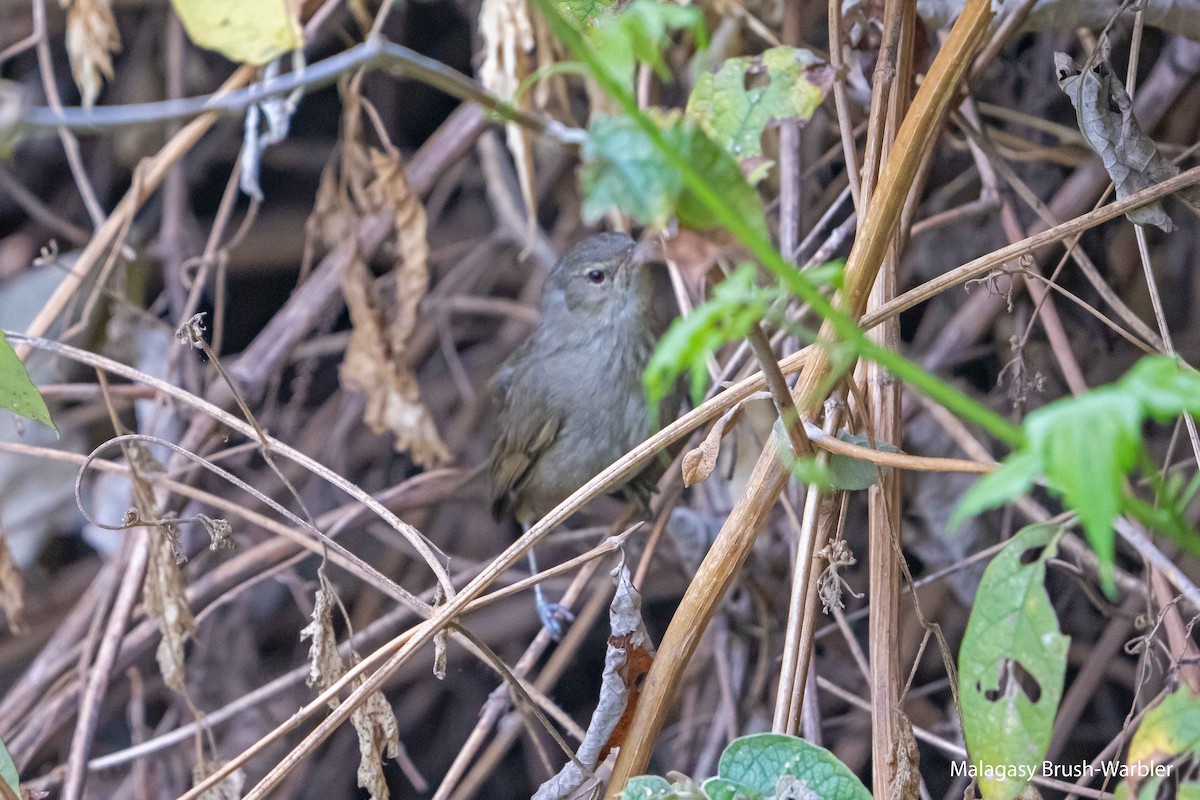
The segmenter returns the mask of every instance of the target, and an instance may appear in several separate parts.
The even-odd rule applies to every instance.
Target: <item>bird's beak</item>
[[[619,268],[623,273],[662,260],[662,247],[660,241],[656,236],[639,243],[626,254]]]

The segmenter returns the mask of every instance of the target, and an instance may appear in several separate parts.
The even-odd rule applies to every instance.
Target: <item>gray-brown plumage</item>
[[[634,240],[622,233],[594,235],[575,246],[551,271],[543,294],[539,324],[529,339],[503,364],[492,382],[501,399],[497,437],[489,464],[492,512],[499,519],[510,513],[526,528],[606,467],[644,440],[652,431],[641,377],[665,322],[654,301],[654,281]],[[649,486],[645,478],[631,481],[624,491],[646,499]],[[539,598],[539,612],[552,631],[543,604]]]

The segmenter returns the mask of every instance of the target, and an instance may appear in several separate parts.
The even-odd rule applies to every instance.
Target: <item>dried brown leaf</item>
[[[524,110],[531,109],[531,95],[527,92],[520,97],[516,96],[519,85],[533,72],[533,55],[536,39],[526,0],[483,0],[480,12],[479,30],[484,44],[484,59],[479,71],[480,82],[498,96]],[[507,143],[514,160],[522,196],[526,209],[527,231],[527,246],[532,246],[537,222],[537,197],[532,144],[528,132],[518,124],[510,123],[505,126]]]
[[[162,636],[155,655],[165,684],[178,692],[186,694],[185,652],[185,640],[195,629],[195,621],[186,598],[183,578],[177,562],[175,546],[170,536],[154,532],[151,537],[151,554],[144,584],[145,607],[148,614],[158,619]]]
[[[10,632],[15,635],[23,633],[26,629],[24,622],[24,589],[23,579],[12,558],[5,536],[0,535],[0,609],[5,615]]]
[[[610,631],[599,698],[583,740],[576,753],[576,759],[567,763],[558,774],[544,782],[533,796],[533,800],[560,800],[571,795],[586,781],[592,771],[607,755],[610,749],[620,745],[632,717],[640,691],[640,682],[652,664],[655,650],[644,624],[640,610],[640,595],[633,586],[627,565],[623,561],[614,572],[617,588],[610,606]]]
[[[689,487],[705,480],[710,476],[715,468],[719,456],[721,439],[724,435],[728,415],[724,415],[716,420],[700,445],[685,454],[682,463],[682,474],[684,486]]]
[[[309,654],[309,673],[306,684],[323,692],[334,684],[345,673],[345,665],[339,651],[332,623],[332,615],[335,602],[331,588],[322,580],[322,584],[316,593],[314,606],[310,623],[300,631],[300,639],[312,638]],[[337,699],[330,701],[330,707],[336,707]]]
[[[357,785],[368,790],[373,800],[385,800],[390,796],[384,774],[381,753],[394,760],[400,753],[398,724],[392,709],[381,692],[376,691],[351,715],[351,722],[359,737],[360,761],[357,774]],[[356,681],[356,689],[363,681]]]
[[[1140,128],[1133,112],[1133,103],[1121,81],[1105,61],[1099,60],[1085,72],[1066,53],[1055,53],[1055,62],[1059,86],[1076,108],[1078,124],[1089,145],[1099,154],[1113,182],[1118,200],[1179,174],[1179,169],[1159,153],[1154,143]],[[1168,233],[1174,228],[1173,223],[1159,202],[1153,202],[1127,213],[1127,218],[1134,223],[1155,225]],[[1178,197],[1194,207],[1200,207],[1200,189],[1192,187],[1177,193]]]
[[[79,89],[83,106],[92,107],[106,78],[111,80],[113,76],[112,54],[121,51],[121,38],[108,0],[68,0],[61,0],[62,4],[68,8],[66,26],[66,46],[76,84]]]
[[[246,777],[245,772],[241,769],[237,769],[217,784],[200,795],[196,800],[241,800]],[[201,760],[193,766],[193,785],[198,785],[223,767],[226,762],[218,760],[214,761]]]
[[[368,393],[364,421],[375,431],[393,433],[397,450],[409,452],[416,463],[428,467],[444,464],[451,457],[436,428],[432,415],[421,401],[419,387],[408,358],[408,344],[417,323],[419,305],[428,287],[427,217],[418,196],[409,188],[400,154],[388,143],[383,150],[367,147],[362,140],[361,99],[352,85],[347,89],[338,185],[344,188],[334,193],[332,176],[323,179],[316,222],[310,223],[327,241],[340,230],[351,229],[362,217],[388,212],[394,216],[394,247],[399,257],[392,272],[395,288],[394,303],[381,294],[366,264],[360,257],[351,260],[343,281],[343,293],[354,329],[339,374],[344,385]]]

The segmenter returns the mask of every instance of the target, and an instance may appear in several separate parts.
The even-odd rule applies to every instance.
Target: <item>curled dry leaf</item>
[[[195,630],[195,621],[187,601],[183,579],[177,562],[175,549],[170,537],[151,530],[151,554],[144,584],[145,607],[148,614],[158,619],[162,638],[156,651],[156,659],[165,684],[179,693],[186,693],[185,654],[184,645],[187,637]]]
[[[683,485],[690,486],[703,481],[710,477],[716,465],[720,452],[720,444],[728,429],[737,419],[746,403],[758,400],[771,398],[768,392],[757,392],[746,398],[716,420],[705,438],[700,445],[686,453],[682,462]]]
[[[91,107],[98,96],[104,80],[113,78],[112,54],[121,51],[120,35],[108,0],[59,0],[67,8],[66,33],[66,46],[75,82],[80,92],[82,103],[85,107]]]
[[[245,772],[241,769],[237,769],[216,785],[201,794],[197,800],[241,800],[246,777]],[[193,766],[193,785],[199,784],[218,771],[227,763],[220,760],[213,761],[201,760]]]
[[[500,98],[513,103],[522,110],[530,110],[530,93],[516,97],[520,84],[531,74],[536,37],[525,0],[484,0],[480,9],[479,29],[484,45],[483,62],[478,73],[481,83]],[[505,126],[507,143],[514,160],[526,213],[528,246],[532,246],[537,222],[537,198],[532,147],[529,135],[519,124],[510,123]]]
[[[917,800],[920,796],[920,763],[919,750],[910,719],[902,712],[897,709],[895,737],[893,751],[889,756],[892,768],[892,777],[887,794],[888,800]]]
[[[398,758],[402,752],[399,740],[398,723],[390,706],[382,693],[376,690],[352,715],[351,720],[359,738],[360,760],[357,775],[358,785],[369,790],[372,800],[386,800],[389,796],[380,753],[392,759]],[[338,647],[332,623],[333,611],[337,601],[334,589],[321,570],[319,574],[320,585],[317,591],[310,623],[301,632],[301,639],[311,638],[307,684],[321,692],[334,685],[346,671],[346,666]],[[330,708],[336,708],[340,701],[334,698],[329,701]],[[355,664],[359,659],[352,649],[351,658]],[[354,682],[354,689],[363,683],[361,678]]]
[[[1121,199],[1176,175],[1180,170],[1157,151],[1154,142],[1141,130],[1133,113],[1133,103],[1120,80],[1103,59],[1085,71],[1065,53],[1055,53],[1055,62],[1059,86],[1076,108],[1078,124],[1089,145],[1099,154],[1115,186],[1117,198]],[[1128,219],[1134,223],[1155,225],[1168,233],[1174,228],[1173,223],[1159,202],[1153,202],[1127,213]],[[1175,194],[1194,207],[1200,207],[1200,188],[1194,186]]]
[[[686,488],[705,480],[710,476],[715,468],[720,451],[720,444],[728,425],[734,418],[739,407],[735,407],[715,421],[700,445],[686,453],[682,462],[682,477]]]
[[[610,606],[610,631],[598,703],[574,760],[567,763],[559,773],[542,784],[534,795],[532,800],[557,800],[568,797],[583,785],[593,770],[607,755],[611,748],[620,746],[632,717],[640,691],[640,682],[652,664],[655,650],[643,622],[640,610],[640,595],[633,586],[627,565],[623,561],[614,572],[617,588]]]
[[[358,786],[368,790],[372,800],[385,800],[390,796],[380,754],[385,753],[387,758],[396,759],[400,753],[398,723],[391,707],[382,693],[376,690],[352,715],[350,720],[358,735],[360,754],[360,760],[357,775]],[[355,688],[364,681],[355,681]]]
[[[344,674],[345,666],[338,648],[332,622],[332,614],[334,603],[332,587],[326,584],[323,573],[320,573],[321,585],[316,592],[315,601],[310,623],[301,630],[300,635],[301,641],[307,638],[312,640],[309,652],[309,673],[306,681],[308,686],[324,691],[331,686]],[[336,707],[337,702],[336,699],[330,701],[330,707]]]
[[[318,210],[324,209],[325,219],[311,226],[317,233],[328,234],[345,227],[348,220],[390,211],[395,221],[394,245],[399,257],[392,272],[395,288],[394,304],[381,294],[366,263],[360,258],[352,258],[343,281],[343,293],[354,329],[339,374],[344,385],[367,392],[366,423],[376,432],[392,432],[397,450],[410,452],[414,461],[429,468],[450,461],[450,454],[440,438],[430,412],[421,401],[419,388],[407,355],[408,344],[417,323],[418,306],[428,287],[426,216],[419,199],[408,186],[399,153],[389,145],[382,151],[363,144],[359,116],[362,101],[353,85],[346,93],[346,110],[340,173],[348,191],[319,201]],[[332,178],[323,188],[323,193],[334,191]]]
[[[5,537],[0,534],[0,611],[3,611],[10,632],[15,635],[24,632],[24,608],[23,579],[13,560]]]

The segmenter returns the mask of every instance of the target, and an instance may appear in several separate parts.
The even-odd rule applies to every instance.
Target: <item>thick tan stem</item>
[[[743,495],[738,500],[684,596],[660,646],[658,656],[648,676],[628,734],[617,759],[609,784],[611,792],[619,791],[631,777],[644,771],[689,658],[734,576],[749,553],[758,531],[764,526],[784,484],[786,471],[770,444],[760,456]],[[993,15],[990,0],[969,0],[930,69],[896,137],[896,145],[889,154],[872,203],[846,265],[845,286],[838,307],[857,318],[861,316],[922,157],[929,146]],[[811,413],[824,400],[814,390],[828,378],[833,363],[827,350],[817,347],[794,392],[802,413]],[[820,339],[834,342],[832,331],[825,325]]]

